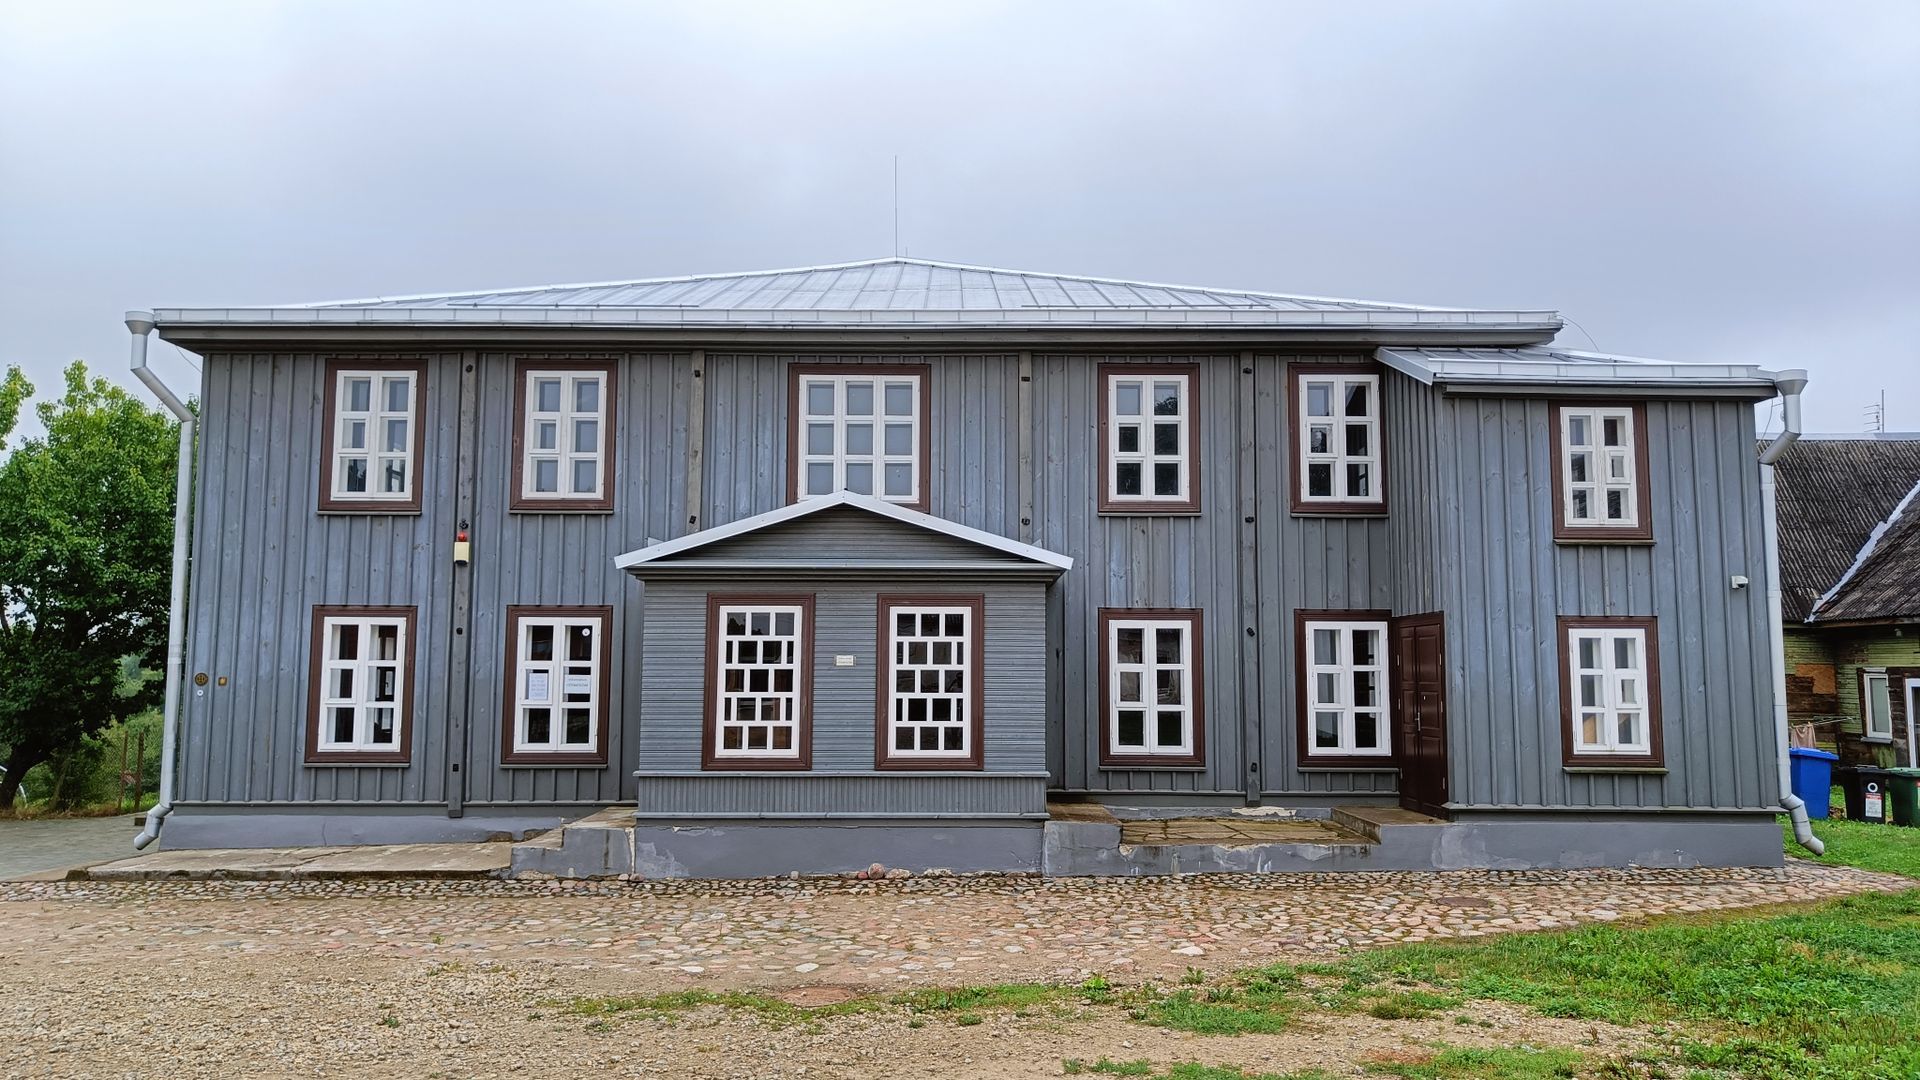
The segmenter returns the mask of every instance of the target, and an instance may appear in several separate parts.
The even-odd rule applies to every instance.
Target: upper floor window
[[[516,366],[513,510],[608,510],[612,507],[614,395],[613,365],[523,360]]]
[[[1201,614],[1198,610],[1100,609],[1102,673],[1102,765],[1111,768],[1199,765],[1204,763],[1204,732],[1201,702]]]
[[[806,596],[733,597],[710,596],[708,614],[708,697],[702,763],[709,769],[748,768],[809,768],[811,760],[811,696],[813,597]]]
[[[314,607],[306,759],[310,763],[403,763],[408,762],[415,607]]]
[[[1292,480],[1292,511],[1297,514],[1344,513],[1382,513],[1385,506],[1380,388],[1380,375],[1375,367],[1290,365],[1288,381],[1293,428],[1295,468]]]
[[[982,714],[981,649],[984,637],[984,597],[902,597],[882,595],[878,602],[881,645],[877,768],[977,768],[982,762]]]
[[[1561,617],[1561,691],[1565,763],[1570,766],[1610,764],[1656,766],[1662,763],[1656,624],[1652,617]]]
[[[1362,763],[1380,764],[1393,753],[1388,706],[1388,622],[1384,612],[1299,612],[1297,628],[1301,661],[1297,666],[1301,683],[1303,765],[1328,764],[1333,759],[1361,759]]]
[[[424,431],[420,419],[424,373],[423,364],[383,364],[359,366],[336,362],[327,365],[325,398],[326,436],[319,507],[323,510],[360,510],[412,512],[420,510],[419,470],[424,451]]]
[[[1863,721],[1862,735],[1865,739],[1875,741],[1892,741],[1894,731],[1889,676],[1884,670],[1864,670],[1860,676],[1860,704]]]
[[[1109,364],[1099,366],[1103,397],[1100,428],[1102,481],[1100,510],[1119,513],[1190,512],[1199,510],[1197,427],[1193,396],[1199,370],[1197,365],[1153,366],[1134,364]]]
[[[1556,539],[1641,540],[1651,539],[1644,405],[1594,405],[1556,402],[1551,410],[1556,452],[1554,483],[1557,506],[1553,532]]]
[[[607,760],[607,705],[610,665],[606,644],[612,608],[510,607],[507,614],[506,713],[503,729],[503,761],[508,764],[604,764]]]
[[[790,437],[790,486],[796,500],[847,490],[924,510],[928,503],[927,485],[930,465],[927,394],[930,377],[929,367],[865,365],[812,366],[796,365],[791,368]]]

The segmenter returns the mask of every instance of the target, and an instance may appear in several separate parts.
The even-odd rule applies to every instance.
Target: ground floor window
[[[1204,733],[1201,700],[1201,612],[1195,609],[1100,609],[1102,687],[1102,764],[1111,767],[1147,767],[1197,765],[1204,763]]]
[[[1559,620],[1561,637],[1562,712],[1565,758],[1567,765],[1658,765],[1662,759],[1659,707],[1656,624],[1654,618],[1616,617],[1563,617]]]
[[[1358,759],[1371,764],[1381,764],[1394,753],[1388,706],[1388,620],[1383,612],[1298,612],[1299,665],[1302,697],[1301,721],[1305,726],[1303,764],[1310,766],[1338,759]]]
[[[316,606],[313,613],[307,755],[309,763],[403,763],[409,760],[408,734],[411,708],[412,655],[416,609],[409,607],[352,607]]]
[[[1883,671],[1863,671],[1861,675],[1860,702],[1863,719],[1863,734],[1866,739],[1880,741],[1891,741],[1893,737],[1893,722],[1889,676]]]
[[[709,687],[703,758],[708,768],[808,768],[810,764],[810,716],[813,597],[807,596],[709,597],[708,640]]]
[[[982,762],[982,699],[980,671],[984,615],[984,597],[880,596],[878,606],[880,656],[876,763],[877,767],[977,768]]]
[[[506,712],[502,759],[509,764],[604,764],[607,760],[606,745],[608,688],[610,673],[607,638],[612,615],[611,608],[512,607],[507,617]]]

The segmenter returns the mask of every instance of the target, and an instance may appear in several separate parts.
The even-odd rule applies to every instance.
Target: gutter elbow
[[[1802,434],[1801,407],[1801,396],[1808,382],[1807,372],[1803,369],[1787,369],[1771,373],[1783,403],[1783,431],[1760,453],[1760,463],[1772,466]]]

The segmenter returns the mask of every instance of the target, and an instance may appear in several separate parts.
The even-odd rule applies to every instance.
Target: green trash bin
[[[1920,828],[1920,768],[1898,768],[1890,770],[1890,798],[1893,824]]]

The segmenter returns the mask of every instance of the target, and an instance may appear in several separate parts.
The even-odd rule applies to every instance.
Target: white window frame
[[[1376,373],[1318,372],[1306,366],[1297,373],[1297,413],[1295,422],[1299,501],[1302,505],[1371,505],[1384,503],[1382,431],[1381,377]],[[1315,495],[1311,485],[1312,466],[1328,465],[1331,483],[1328,494]],[[1365,387],[1366,410],[1360,416],[1348,415],[1345,408],[1350,388]],[[1314,388],[1327,387],[1329,413],[1315,416],[1311,413]],[[1349,473],[1352,466],[1364,466],[1367,492],[1353,495]],[[1365,429],[1366,453],[1349,453],[1349,428]],[[1313,441],[1317,429],[1326,429],[1328,441],[1324,450],[1315,451]]]
[[[515,620],[513,691],[513,754],[561,754],[597,755],[600,750],[599,734],[602,717],[608,619],[605,615],[517,613]],[[531,659],[531,631],[540,627],[552,629],[553,655],[545,660]],[[583,708],[587,711],[587,739],[583,742],[566,739],[566,711]],[[572,631],[581,627],[588,630],[589,658],[575,661],[565,656]],[[548,709],[548,740],[537,742],[528,739],[531,709]],[[536,697],[533,692],[544,684],[545,696]],[[586,679],[584,691],[579,688],[579,678]]]
[[[921,491],[924,414],[922,406],[926,375],[919,373],[824,373],[802,372],[797,375],[796,418],[790,450],[797,462],[794,477],[796,500],[820,498],[848,488],[849,469],[869,469],[868,493],[885,501],[909,505],[922,505],[925,493]],[[887,412],[886,392],[890,384],[908,387],[910,410],[902,420],[900,414]],[[850,386],[869,386],[872,396],[870,413],[856,414],[849,411]],[[907,469],[908,491],[904,494],[885,493],[888,468],[901,466]],[[886,439],[888,427],[907,426],[908,446],[906,453],[888,452]],[[811,465],[831,468],[831,488],[827,491],[813,491],[810,480]],[[812,389],[821,386],[831,387],[832,407],[828,412],[813,412]],[[868,427],[868,451],[855,453],[848,448],[850,428]],[[816,425],[830,431],[831,448],[824,452],[813,450],[812,435]]]
[[[330,498],[337,502],[411,502],[416,498],[417,470],[415,451],[419,434],[420,373],[414,368],[339,368],[335,373],[332,426],[332,458],[330,466]],[[390,421],[405,420],[407,428],[401,451],[376,449]],[[360,379],[370,380],[368,410],[349,409],[349,382]],[[400,491],[376,491],[384,466],[398,461],[402,471],[402,486]],[[386,408],[388,384],[404,380],[408,385],[407,409],[397,411]],[[351,461],[365,461],[368,491],[353,491],[347,488],[348,466]],[[363,446],[351,447],[348,436],[354,423],[364,424]]]
[[[408,639],[408,619],[402,616],[328,615],[322,618],[318,730],[315,735],[314,749],[323,754],[390,753],[403,751],[407,713],[407,683],[411,643]],[[370,656],[376,628],[395,627],[395,656],[389,660]],[[392,740],[374,741],[371,711],[378,708],[392,709]],[[333,738],[335,710],[351,707],[354,711],[354,736],[345,741]],[[340,630],[350,626],[356,629],[356,657],[342,660],[336,656]],[[394,691],[390,699],[374,697],[368,692],[376,686],[377,672],[392,670]],[[352,674],[353,693],[349,696],[337,695],[338,673],[345,671]]]
[[[1570,684],[1564,691],[1568,696],[1573,756],[1616,757],[1650,757],[1653,753],[1653,734],[1657,705],[1653,700],[1653,658],[1650,654],[1646,628],[1581,624],[1568,627],[1563,645]],[[1638,665],[1623,668],[1617,664],[1616,642],[1632,640]],[[1624,740],[1619,737],[1620,717],[1629,713],[1639,716],[1638,739]],[[1599,666],[1588,667],[1581,664],[1580,645],[1583,640],[1595,640]],[[1597,717],[1598,741],[1585,738],[1585,718],[1590,714]],[[1582,696],[1588,678],[1595,679],[1598,701],[1590,704]],[[1634,701],[1628,701],[1627,687],[1632,686]]]
[[[804,720],[807,660],[811,646],[806,605],[773,601],[724,601],[716,606],[712,663],[711,757],[717,761],[803,761],[809,758]],[[783,701],[783,720],[771,723],[758,718],[759,710],[767,701]],[[788,654],[783,662],[768,664],[762,659],[764,644],[779,642]],[[747,632],[736,636],[729,632],[729,617],[735,614],[745,617]],[[766,747],[751,747],[751,728],[767,728]],[[727,732],[734,727],[743,731],[739,748],[727,748]],[[775,727],[790,731],[787,748],[775,748]],[[753,701],[755,720],[739,720],[741,702]],[[740,646],[750,643],[754,646],[755,659],[749,663],[739,661]],[[770,633],[753,634],[755,616],[767,616]],[[766,689],[754,689],[752,674],[758,670],[768,673]],[[737,668],[743,675],[740,690],[729,689],[728,674]],[[792,633],[783,636],[777,632],[781,617],[791,617]],[[777,690],[779,671],[790,672],[789,690]]]
[[[609,382],[606,369],[566,370],[530,367],[524,370],[522,391],[524,406],[521,435],[520,499],[531,502],[599,501],[606,498]],[[539,409],[538,386],[543,380],[560,382],[560,408],[556,411]],[[538,466],[542,461],[554,463],[556,487],[553,491],[536,490]],[[585,382],[596,386],[596,409],[586,410],[577,409],[578,386]],[[592,462],[594,483],[590,490],[573,487],[577,464]],[[593,423],[595,436],[590,450],[579,450],[576,425],[585,422]],[[543,424],[554,424],[555,447],[539,448],[537,434]]]
[[[1157,758],[1189,758],[1197,755],[1197,730],[1195,665],[1199,621],[1186,617],[1114,615],[1108,619],[1106,629],[1107,754],[1113,758],[1136,758],[1148,763]],[[1182,637],[1179,661],[1167,665],[1157,659],[1158,634],[1166,630],[1177,630]],[[1133,711],[1144,713],[1141,746],[1121,744],[1121,713]],[[1143,631],[1141,659],[1139,663],[1123,663],[1120,659],[1119,640],[1122,630]],[[1182,738],[1175,744],[1159,739],[1159,713],[1178,710],[1182,717]],[[1180,702],[1176,704],[1158,703],[1158,674],[1177,670]],[[1138,675],[1139,700],[1123,699],[1124,675]]]
[[[1862,738],[1867,741],[1878,742],[1892,742],[1894,735],[1892,704],[1893,684],[1885,668],[1876,667],[1861,669],[1859,687],[1862,724]],[[1883,722],[1877,726],[1873,698],[1873,686],[1877,682],[1882,689],[1887,708],[1878,719]]]
[[[1639,529],[1640,482],[1635,411],[1631,406],[1593,406],[1568,404],[1559,406],[1558,457],[1562,491],[1561,522],[1568,529]],[[1616,447],[1604,444],[1605,422],[1618,420],[1624,441]],[[1618,518],[1606,517],[1608,494],[1618,491],[1625,515]],[[1575,480],[1575,464],[1582,453],[1589,456],[1585,480]],[[1584,421],[1588,441],[1577,444],[1572,440],[1575,420]],[[1575,511],[1580,495],[1586,495],[1587,514],[1583,517]]]
[[[880,757],[886,763],[969,761],[975,756],[975,731],[979,717],[974,716],[976,680],[980,677],[980,659],[974,646],[978,638],[976,607],[965,604],[943,604],[931,601],[889,602],[885,608],[888,657],[885,700],[886,716],[885,742]],[[936,747],[900,749],[896,738],[902,730],[914,731],[916,745],[926,732],[959,731],[959,748]],[[948,719],[902,720],[914,701],[924,702],[929,716],[946,706]],[[903,616],[915,619],[915,633],[904,639],[899,634],[899,621]],[[940,632],[931,638],[920,632],[926,618],[937,619]],[[957,690],[949,689],[940,676],[958,673],[961,682]],[[902,674],[910,674],[918,685],[912,691],[899,688]],[[912,645],[925,643],[928,657],[914,660]],[[958,637],[945,632],[951,619],[961,620]],[[939,679],[931,690],[926,687],[927,675]],[[941,645],[950,650],[942,661]]]
[[[1194,417],[1193,381],[1188,373],[1143,369],[1139,371],[1107,371],[1104,389],[1107,431],[1107,459],[1104,470],[1107,503],[1122,506],[1175,505],[1184,508],[1194,502],[1191,430]],[[1159,385],[1175,385],[1178,413],[1162,414],[1155,412],[1156,392]],[[1174,493],[1155,492],[1157,466],[1171,464],[1177,469],[1178,484]],[[1121,493],[1119,476],[1122,466],[1136,464],[1140,467],[1140,493]],[[1156,427],[1170,423],[1176,426],[1175,451],[1168,453],[1157,450]],[[1122,386],[1138,386],[1138,412],[1121,413],[1120,400]],[[1124,431],[1134,429],[1137,440],[1132,451],[1122,448]]]
[[[1302,624],[1306,710],[1302,720],[1306,727],[1307,758],[1393,757],[1394,750],[1391,724],[1390,649],[1390,624],[1384,620],[1305,619]],[[1318,744],[1318,723],[1321,713],[1338,713],[1337,745],[1327,748]],[[1371,664],[1356,664],[1355,635],[1368,633],[1377,635]],[[1357,719],[1362,713],[1373,716],[1376,746],[1363,748],[1357,744]],[[1336,633],[1336,655],[1332,662],[1323,662],[1316,648],[1318,630]],[[1365,706],[1355,701],[1358,676],[1369,672],[1373,677],[1373,701]],[[1332,696],[1323,695],[1322,676],[1334,677]]]

